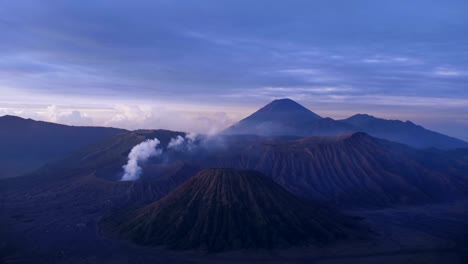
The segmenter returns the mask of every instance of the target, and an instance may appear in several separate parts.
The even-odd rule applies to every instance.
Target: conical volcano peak
[[[269,114],[268,118],[274,119],[278,119],[274,117],[276,116],[282,118],[286,117],[295,118],[309,118],[318,119],[322,117],[314,113],[300,104],[288,98],[284,98],[282,99],[278,99],[274,100],[259,110],[251,116],[262,114]]]
[[[259,172],[248,170],[222,169],[208,169],[200,172],[174,191],[162,199],[141,209],[125,214],[119,214],[104,220],[101,225],[104,231],[143,245],[161,245],[175,249],[202,249],[210,251],[219,251],[250,248],[264,248],[287,247],[296,245],[321,244],[338,240],[359,238],[366,232],[351,218],[299,199]]]
[[[226,134],[252,134],[264,136],[305,136],[327,134],[322,132],[324,130],[334,132],[331,134],[338,134],[344,132],[350,132],[349,126],[338,123],[329,118],[323,118],[308,109],[300,104],[290,99],[284,98],[275,100],[266,105],[251,115],[228,128],[223,132]]]
[[[302,105],[291,99],[287,98],[283,98],[279,99],[276,99],[272,101],[264,107],[297,107],[304,108]]]

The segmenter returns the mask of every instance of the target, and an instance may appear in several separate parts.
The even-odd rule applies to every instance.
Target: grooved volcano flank
[[[199,173],[166,197],[137,211],[104,220],[101,225],[105,231],[144,245],[163,245],[176,249],[205,249],[212,251],[247,248],[271,248],[313,243],[320,244],[340,239],[356,238],[367,233],[359,230],[358,226],[349,218],[302,201],[257,171],[242,171],[230,169],[208,169]]]
[[[440,170],[432,165],[436,161],[427,162],[428,159],[438,159],[433,154],[426,152],[419,152],[404,145],[398,144],[375,138],[361,132],[335,136],[312,137],[289,141],[274,139],[256,142],[235,153],[229,149],[228,157],[218,158],[216,165],[244,169],[251,169],[259,171],[269,176],[282,186],[293,193],[313,200],[347,207],[374,206],[388,206],[394,204],[403,204],[426,203],[432,201],[441,201],[466,194],[468,185],[465,166],[463,161],[456,161],[461,167]]]

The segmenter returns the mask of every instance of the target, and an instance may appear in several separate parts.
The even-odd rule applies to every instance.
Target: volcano
[[[201,249],[211,251],[218,251],[249,248],[272,248],[308,244],[322,244],[343,239],[363,238],[368,233],[350,218],[301,200],[257,171],[226,169],[206,169],[194,176],[184,184],[162,199],[139,210],[106,218],[100,224],[105,232],[145,245],[163,245],[173,249]]]
[[[338,134],[353,131],[352,126],[347,124],[338,122],[330,118],[323,118],[296,102],[290,99],[277,99],[268,104],[254,113],[223,131],[224,134],[246,134],[266,136],[302,136],[321,135]]]
[[[298,103],[290,99],[284,98],[286,99],[278,99],[273,101],[262,108],[247,118],[247,120],[254,120],[261,121],[265,120],[276,121],[282,121],[287,120],[298,121],[310,119],[321,119],[321,117]]]
[[[239,135],[254,135],[271,137],[292,136],[299,137],[322,136],[332,136],[356,132],[364,132],[375,137],[388,140],[423,149],[428,148],[450,149],[463,148],[468,148],[468,143],[462,140],[429,130],[410,121],[390,120],[378,118],[365,114],[358,114],[342,120],[336,120],[327,117],[323,118],[296,102],[290,99],[279,99],[273,101],[249,116],[224,130],[222,134]]]

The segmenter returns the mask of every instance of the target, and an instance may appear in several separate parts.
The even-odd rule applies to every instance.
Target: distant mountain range
[[[153,190],[156,188],[158,194],[168,193],[202,169],[215,167],[256,170],[264,174],[294,194],[307,199],[344,207],[385,207],[397,204],[414,204],[448,200],[464,196],[468,190],[468,149],[447,150],[427,149],[423,150],[372,137],[362,132],[358,132],[335,136],[316,136],[299,139],[269,138],[239,135],[226,135],[202,139],[198,146],[189,152],[165,151],[162,157],[143,164],[142,184]],[[85,147],[63,160],[51,163],[28,175],[5,183],[15,187],[22,180],[19,186],[33,185],[75,178],[81,175],[93,174],[99,178],[112,181],[118,180],[122,175],[122,167],[127,161],[127,155],[133,147],[146,139],[159,138],[162,148],[166,147],[170,139],[184,134],[165,130],[140,130],[121,133],[99,143]],[[149,191],[150,196],[144,197],[146,192],[141,192],[141,200],[147,200],[154,196],[154,191]]]
[[[289,132],[299,131],[299,127],[306,124],[313,130],[319,122],[328,122],[332,126],[322,126],[324,132],[331,127],[334,135],[306,137],[302,138],[280,137],[264,138],[253,135],[234,135],[227,133],[206,139],[196,152],[184,153],[169,151],[165,153],[165,161],[160,163],[154,161],[143,165],[144,173],[141,180],[160,182],[158,192],[167,193],[203,168],[216,167],[227,167],[260,171],[296,195],[336,205],[363,206],[386,206],[394,204],[409,204],[448,199],[463,195],[468,189],[468,149],[453,150],[419,149],[376,138],[361,132],[340,133],[337,128],[365,127],[374,133],[378,134],[390,131],[385,137],[392,137],[393,141],[412,140],[420,148],[424,142],[441,142],[425,138],[420,135],[430,135],[446,143],[452,139],[408,122],[384,120],[365,115],[357,115],[341,121],[322,118],[291,100],[285,99],[275,101],[227,130],[231,132],[248,123],[250,127],[266,119],[277,127],[284,119]],[[73,127],[6,116],[0,118],[1,145],[8,150],[0,154],[0,165],[4,168],[1,172],[3,176],[15,176],[28,173],[27,182],[35,184],[39,181],[50,181],[94,173],[97,177],[109,180],[120,180],[123,166],[132,147],[147,139],[159,138],[162,147],[166,147],[170,140],[185,133],[162,130],[139,130],[130,132],[113,128]],[[408,133],[391,130],[392,126]],[[311,119],[310,123],[302,122],[306,118]]]
[[[254,113],[223,131],[224,134],[246,134],[266,136],[301,136],[324,135],[335,135],[350,132],[355,130],[353,126],[345,123],[336,121],[330,118],[323,118],[294,101],[290,99],[279,99],[271,102]]]
[[[375,137],[389,140],[418,148],[431,148],[431,147],[443,149],[462,148],[468,148],[468,143],[462,140],[447,136],[424,128],[409,121],[404,122],[396,120],[389,120],[377,118],[369,115],[358,114],[343,120],[334,120],[330,118],[323,118],[314,113],[291,99],[279,99],[273,101],[256,112],[223,131],[224,134],[246,134],[266,136],[296,136],[303,137],[319,135],[321,136],[332,135],[336,135],[353,132],[364,132]]]
[[[351,218],[297,198],[259,172],[229,169],[207,169],[199,173],[162,199],[143,208],[125,213],[117,212],[101,222],[101,228],[111,235],[132,240],[139,244],[155,246],[163,245],[173,249],[199,249],[213,251],[253,248],[271,248],[313,244],[321,245],[338,240],[364,238],[369,234]]]
[[[99,127],[81,127],[69,126],[46,122],[6,115],[0,118],[0,145],[2,149],[0,153],[0,178],[14,177],[37,169],[48,162],[54,161],[62,159],[82,147],[87,145],[96,143],[119,133],[126,132],[122,129]]]
[[[68,237],[74,246],[84,224],[92,235],[103,234],[110,238],[124,238],[143,245],[168,247],[174,249],[187,249],[215,251],[268,248],[282,248],[307,245],[320,245],[351,239],[374,238],[367,221],[358,223],[356,218],[343,215],[338,210],[383,208],[453,201],[466,199],[468,191],[468,149],[421,149],[371,136],[363,132],[351,132],[339,135],[296,137],[221,134],[214,136],[198,136],[191,148],[169,149],[169,141],[186,133],[164,130],[146,130],[126,131],[111,129],[94,138],[94,143],[81,139],[81,144],[73,145],[73,139],[102,128],[70,127],[8,117],[18,123],[11,134],[3,134],[2,145],[17,149],[13,152],[21,165],[21,151],[34,153],[31,158],[41,158],[33,151],[48,150],[62,151],[63,157],[56,156],[38,169],[19,177],[4,179],[0,181],[0,196],[5,209],[3,218],[10,227],[15,228],[13,236],[24,236],[24,227],[40,230],[38,238],[58,226],[54,233],[59,242]],[[141,163],[142,175],[136,182],[119,181],[132,148],[145,140],[157,138],[160,142],[161,155]],[[319,120],[324,120],[301,109],[302,115]],[[21,128],[29,127],[30,134],[21,134]],[[14,145],[7,145],[8,139],[15,140]],[[33,141],[37,132],[41,141]],[[298,118],[291,126],[301,124]],[[333,124],[345,122],[330,119]],[[40,126],[31,128],[31,123]],[[288,118],[289,113],[281,118]]]
[[[272,137],[290,137],[329,136],[347,134],[360,131],[376,137],[418,148],[432,148],[445,149],[468,148],[468,143],[461,140],[428,130],[409,121],[387,120],[378,118],[368,115],[358,114],[343,120],[336,120],[321,117],[291,99],[280,99],[273,101],[246,118],[226,129],[220,134],[227,135],[254,135]],[[82,148],[111,138],[116,135],[127,131],[122,129],[99,127],[81,127],[69,126],[11,116],[1,116],[0,121],[0,145],[7,150],[0,153],[0,178],[14,177],[34,171],[47,163],[59,160]]]
[[[464,148],[468,148],[468,143],[462,140],[444,135],[424,128],[424,127],[415,124],[410,121],[390,120],[382,119],[364,114],[358,114],[343,120],[339,121],[353,126],[361,131],[365,132],[373,136],[409,145],[418,148],[429,148],[431,147],[443,149]]]
[[[343,120],[336,120],[321,117],[291,99],[279,99],[273,101],[249,116],[223,131],[222,134],[241,135],[255,135],[271,137],[291,136],[296,137],[323,136],[337,135],[355,132],[364,132],[372,136],[404,144],[418,148],[434,148],[445,149],[468,148],[468,142],[431,131],[409,121],[387,120],[363,114],[358,114]],[[8,151],[0,152],[0,178],[15,177],[33,171],[47,163],[68,156],[82,147],[102,141],[126,130],[121,129],[100,127],[81,127],[69,126],[11,116],[1,116],[0,121],[0,146]]]

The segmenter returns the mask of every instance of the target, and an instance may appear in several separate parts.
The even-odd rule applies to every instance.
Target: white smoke
[[[196,139],[198,135],[197,133],[187,133],[185,137],[188,141],[193,143]]]
[[[198,135],[199,134],[193,133],[188,133],[183,137],[179,135],[176,137],[171,139],[167,147],[169,149],[182,150],[186,150],[190,151],[195,147],[194,143]]]
[[[127,164],[123,166],[124,174],[121,179],[123,181],[134,181],[139,179],[142,172],[142,168],[138,164],[139,162],[143,162],[147,160],[151,157],[157,156],[162,154],[162,149],[155,149],[161,142],[156,138],[152,139],[149,139],[133,147],[128,156],[128,160]]]
[[[171,149],[172,148],[177,148],[185,142],[185,140],[182,136],[178,135],[176,138],[172,138],[169,143],[167,147],[167,148]]]

